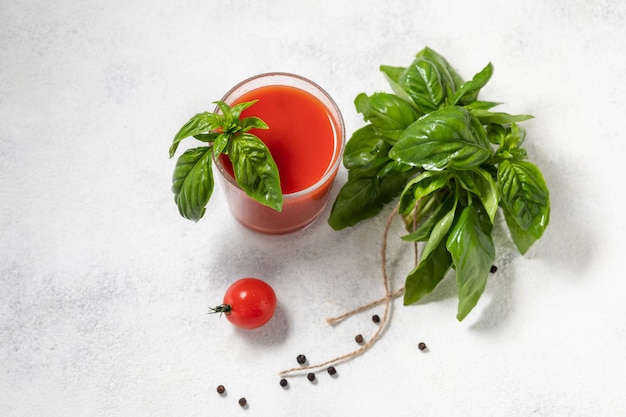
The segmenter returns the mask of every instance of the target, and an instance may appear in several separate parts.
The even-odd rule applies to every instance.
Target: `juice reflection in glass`
[[[267,145],[278,168],[284,201],[282,211],[278,212],[257,202],[248,196],[236,185],[230,160],[222,155],[215,163],[223,179],[225,193],[231,212],[240,223],[249,228],[262,233],[277,234],[293,232],[308,226],[320,216],[327,203],[328,195],[339,167],[345,141],[345,130],[341,113],[333,100],[321,87],[304,77],[287,73],[267,73],[250,78],[240,83],[228,92],[221,100],[231,106],[245,101],[258,100],[254,105],[242,112],[241,117],[256,116],[265,121],[270,129],[255,129],[251,131]]]

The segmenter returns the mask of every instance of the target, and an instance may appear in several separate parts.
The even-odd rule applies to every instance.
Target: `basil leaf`
[[[442,81],[438,68],[434,63],[427,59],[419,57],[415,59],[411,65],[400,75],[399,83],[417,106],[422,114],[426,114],[435,110],[443,103],[446,96],[446,90]]]
[[[213,148],[214,156],[216,158],[222,153],[223,153],[227,146],[228,146],[229,140],[229,135],[225,134],[221,134],[216,137]]]
[[[454,92],[464,83],[462,78],[454,69],[444,57],[429,47],[426,47],[415,56],[418,57],[422,57],[427,59],[436,65],[443,79],[444,84]]]
[[[216,104],[222,114],[225,118],[227,118],[231,119],[231,113],[232,115],[231,107],[223,101],[220,100],[218,101],[213,102],[213,104]]]
[[[372,125],[368,124],[354,132],[344,148],[343,161],[344,166],[349,170],[355,168],[363,166],[375,159],[378,155],[382,154],[386,155],[390,147],[376,132]]]
[[[451,106],[427,114],[408,127],[400,137],[389,153],[390,157],[406,164],[420,166],[428,170],[439,170],[447,168],[466,169],[478,166],[487,160],[492,154],[491,148],[484,129],[468,110],[457,106]]]
[[[354,225],[361,221],[374,216],[380,212],[385,204],[389,202],[391,198],[387,198],[374,190],[373,182],[371,178],[362,177],[360,178],[350,179],[343,185],[338,194],[334,203],[327,223],[335,230],[340,230]]]
[[[497,178],[501,191],[502,196],[501,203],[522,230],[527,232],[537,240],[541,237],[549,222],[550,209],[549,194],[544,178],[538,168],[530,162],[514,160],[504,160],[498,165]]]
[[[503,212],[508,229],[510,233],[510,237],[520,253],[524,255],[535,242],[537,239],[529,233],[521,228],[508,210],[507,208],[503,207]]]
[[[203,217],[206,207],[214,188],[214,182],[212,170],[212,157],[211,146],[190,149],[185,152],[178,158],[173,175],[173,179],[172,190],[175,196],[175,201],[178,207],[180,213],[183,217],[197,222]]]
[[[488,124],[485,128],[487,135],[489,141],[494,144],[500,146],[497,152],[501,152],[503,148],[504,144],[504,140],[507,134],[507,129],[503,125],[497,124]]]
[[[384,138],[391,144],[395,143],[404,130],[418,118],[418,114],[409,103],[393,94],[383,93],[375,93],[370,96],[362,93],[355,98],[355,106],[358,112],[362,114],[365,120],[370,122],[377,133]]]
[[[416,55],[416,58],[409,67],[380,66],[380,70],[384,73],[394,93],[399,97],[408,102],[422,115],[434,110],[444,103],[446,96],[452,96],[463,83],[462,79],[445,58],[430,48],[426,47]]]
[[[515,123],[511,123],[511,125],[507,127],[502,125],[494,124],[488,125],[486,129],[489,140],[493,143],[499,145],[492,163],[496,166],[502,160],[508,159],[519,160],[523,160],[527,159],[527,155],[526,150],[521,147],[526,135],[525,129],[519,126]]]
[[[473,115],[484,125],[489,124],[509,124],[515,122],[519,122],[531,119],[535,116],[529,115],[512,115],[502,112],[491,112],[487,110],[474,108],[470,110]]]
[[[277,167],[266,145],[257,137],[249,133],[245,133],[231,138],[230,146],[228,154],[232,162],[236,181],[239,186],[251,197],[260,203],[278,211],[282,210],[283,197],[281,191],[279,175]]]
[[[460,322],[465,318],[478,302],[485,288],[489,272],[495,258],[495,249],[491,235],[492,225],[486,215],[475,204],[469,206],[462,210],[461,214],[455,223],[446,242],[446,246],[451,255],[456,272],[456,277],[459,300],[457,318]]]
[[[328,222],[333,229],[338,230],[352,226],[379,213],[383,207],[399,194],[409,178],[415,174],[415,168],[408,167],[384,157],[379,157],[362,167],[350,169],[347,182],[341,188],[332,207]]]
[[[462,84],[453,97],[451,105],[459,103],[464,104],[468,104],[476,101],[480,91],[487,83],[490,79],[493,73],[493,67],[491,63],[488,63],[487,66],[474,76],[473,79]]]
[[[526,132],[524,128],[519,126],[515,123],[512,123],[505,136],[501,147],[508,150],[517,149],[522,145],[526,135]]]
[[[490,173],[479,167],[469,170],[459,171],[455,172],[455,177],[463,188],[477,196],[482,203],[492,223],[494,222],[495,217],[499,204],[500,198],[497,184]]]
[[[404,67],[397,67],[393,66],[381,65],[379,70],[385,75],[388,80],[392,82],[392,90],[396,93],[394,86],[399,87],[398,83],[403,73],[407,69]],[[402,89],[401,92],[405,92]]]
[[[241,122],[239,118],[242,111],[254,104],[257,100],[252,100],[254,101],[239,103],[231,108],[229,105],[222,101],[218,101],[214,102],[218,107],[222,114],[217,116],[220,118],[220,124],[221,132],[229,137],[233,136],[242,130]]]
[[[367,162],[360,166],[356,166],[348,171],[348,179],[369,178],[375,178],[377,174],[384,166],[393,161],[385,155],[376,155],[375,157]]]
[[[380,68],[387,80],[390,85],[393,92],[396,96],[404,100],[411,105],[416,112],[420,115],[424,114],[418,107],[413,100],[406,91],[404,87],[399,84],[401,75],[407,69],[403,67],[396,67],[381,65]]]
[[[170,159],[174,155],[180,142],[184,139],[191,136],[207,133],[220,127],[219,118],[213,113],[205,112],[194,115],[179,131],[175,136],[172,144],[169,150]]]
[[[194,138],[200,141],[208,143],[213,143],[217,138],[220,134],[221,133],[215,132],[212,132],[208,133],[203,133],[195,135],[193,135]]]
[[[466,108],[466,109],[471,110],[488,110],[501,104],[503,104],[498,102],[478,101],[473,101],[471,102],[462,106]]]
[[[245,118],[241,120],[241,125],[242,129],[241,131],[245,133],[254,128],[259,129],[267,129],[269,128],[267,124],[261,119],[257,117],[253,116],[250,116]]]
[[[229,115],[233,119],[239,119],[242,112],[256,103],[259,100],[250,100],[252,101],[244,102],[240,103],[231,107],[225,112],[224,113]],[[223,102],[216,102],[218,103],[218,105]]]
[[[431,230],[430,235],[426,244],[422,251],[422,257],[428,257],[431,252],[437,248],[442,241],[445,241],[451,226],[454,220],[458,203],[458,193],[453,193],[449,198],[444,201],[444,206]]]
[[[403,217],[408,231],[413,230],[408,234],[400,238],[410,242],[418,242],[427,241],[436,223],[445,213],[446,199],[452,198],[453,194],[445,191],[435,192],[422,198],[415,207],[415,212]]]
[[[445,186],[448,182],[450,175],[448,172],[440,171],[425,171],[409,182],[403,189],[400,199],[399,208],[398,210],[401,215],[406,216],[414,209],[416,204],[425,196],[438,190]]]
[[[422,256],[418,264],[407,276],[405,282],[404,305],[412,304],[417,302],[432,291],[443,279],[449,270],[452,264],[452,259],[447,249],[444,241],[442,241],[426,256]]]

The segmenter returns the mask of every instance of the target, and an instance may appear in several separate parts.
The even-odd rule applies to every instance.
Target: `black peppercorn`
[[[364,339],[362,335],[361,334],[357,334],[359,335],[355,336],[355,341],[360,344],[363,343]]]
[[[306,356],[302,354],[301,354],[297,356],[297,362],[302,365],[303,364],[307,361]]]
[[[220,394],[220,395],[225,393],[225,387],[222,385],[218,385],[216,391],[217,389],[217,393]]]
[[[314,373],[313,374],[312,372],[307,374],[307,379],[312,382],[315,381],[316,377]]]
[[[247,401],[245,397],[243,397],[238,400],[239,404],[241,407],[245,407],[247,405]]]
[[[337,371],[336,370],[334,366],[330,366],[327,370],[328,374],[332,376],[336,374]]]
[[[379,323],[380,321],[380,317],[378,315],[374,314],[372,317],[372,321],[375,323]]]
[[[496,265],[492,265],[490,269],[490,272],[493,273],[497,272],[498,269]]]
[[[288,385],[288,381],[284,378],[280,380],[280,386],[282,387],[286,387]]]
[[[418,348],[422,351],[426,350],[427,347],[425,343],[421,342],[418,344]]]

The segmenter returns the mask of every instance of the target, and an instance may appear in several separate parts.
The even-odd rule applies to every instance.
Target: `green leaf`
[[[221,134],[216,137],[213,148],[214,153],[214,157],[217,158],[220,154],[224,152],[224,151],[228,145],[229,141],[229,135],[225,134]]]
[[[427,241],[435,225],[447,211],[445,207],[448,207],[446,200],[454,197],[454,194],[447,191],[443,190],[438,192],[430,194],[422,198],[417,204],[414,211],[404,217],[406,228],[410,233],[400,238],[409,242],[420,242]]]
[[[365,177],[350,179],[343,185],[338,194],[332,207],[328,223],[334,230],[339,230],[353,226],[361,221],[372,217],[379,213],[385,204],[391,201],[392,197],[384,196],[375,190],[372,179]]]
[[[257,137],[249,133],[245,133],[231,138],[230,148],[228,153],[233,165],[236,182],[244,191],[248,195],[260,203],[278,211],[282,210],[283,197],[281,191],[279,175],[277,167],[266,145]]]
[[[432,291],[443,279],[449,270],[452,264],[452,260],[450,254],[447,249],[444,240],[433,250],[426,256],[422,256],[418,264],[407,276],[405,282],[404,305],[409,305],[417,302]]]
[[[370,96],[362,93],[355,98],[355,106],[358,112],[362,114],[365,120],[370,122],[377,133],[384,138],[391,144],[395,143],[404,130],[418,118],[418,114],[409,103],[393,94],[383,93],[375,93]]]
[[[385,75],[388,80],[392,82],[391,86],[393,91],[397,94],[395,90],[394,86],[398,86],[398,83],[403,73],[407,69],[404,67],[400,67],[384,65],[381,65],[379,68],[381,72]],[[403,92],[405,91],[401,90]]]
[[[416,170],[398,163],[385,157],[379,157],[362,167],[350,170],[348,180],[341,188],[332,207],[328,222],[333,229],[338,230],[352,226],[379,213],[383,207],[399,194],[410,177],[414,175]]]
[[[428,47],[426,47],[418,53],[415,57],[422,57],[428,59],[436,65],[446,84],[454,93],[464,82],[460,75],[455,70],[443,56],[432,49]]]
[[[213,102],[213,104],[216,104],[220,111],[222,115],[226,118],[231,119],[232,111],[231,107],[223,101],[220,100],[218,101]],[[247,103],[243,103],[244,105]]]
[[[502,147],[508,150],[519,149],[523,143],[526,135],[526,130],[515,123],[512,123],[506,134],[503,141]]]
[[[361,167],[372,161],[381,154],[385,157],[390,147],[376,132],[372,125],[368,124],[354,132],[346,144],[343,155],[343,164],[349,170],[354,168]]]
[[[500,147],[499,151],[501,151],[504,145],[504,140],[507,134],[507,130],[505,126],[497,124],[488,124],[485,128],[487,135],[489,141],[494,144]]]
[[[431,231],[430,235],[422,252],[422,256],[426,257],[439,246],[442,241],[445,241],[451,226],[454,220],[458,203],[458,193],[454,193],[444,201],[444,206]]]
[[[460,322],[468,315],[478,302],[485,288],[489,272],[495,258],[495,248],[491,237],[492,226],[487,216],[480,210],[478,205],[470,205],[463,210],[453,226],[447,240],[446,246],[452,257],[453,264],[455,268],[459,302],[457,318]]]
[[[381,65],[380,69],[387,79],[395,95],[409,103],[422,115],[434,110],[444,103],[446,96],[451,95],[463,84],[463,80],[442,55],[427,47],[417,54],[415,59],[409,67],[401,67]]]
[[[443,171],[425,171],[409,182],[403,189],[400,199],[399,208],[399,213],[404,216],[408,215],[415,207],[416,204],[424,197],[444,187],[448,182],[450,178],[450,173]]]
[[[244,133],[254,128],[259,129],[268,129],[269,127],[263,120],[259,118],[254,116],[250,116],[243,119],[241,121],[242,132]]]
[[[507,113],[501,112],[491,112],[488,110],[474,108],[470,110],[473,115],[484,125],[491,124],[502,124],[500,125],[509,124],[515,122],[519,122],[531,119],[535,116],[529,115],[511,115]]]
[[[207,133],[220,127],[219,122],[219,117],[213,113],[205,112],[194,115],[187,123],[184,124],[175,136],[172,144],[169,150],[169,155],[171,159],[174,155],[180,142],[184,139],[191,136]]]
[[[410,104],[413,108],[420,116],[424,114],[418,107],[413,100],[405,90],[404,87],[399,84],[401,75],[407,69],[404,67],[395,67],[391,66],[381,65],[380,68],[387,80],[390,85],[393,92],[396,96]]]
[[[217,132],[212,132],[208,133],[204,133],[195,135],[193,135],[194,138],[198,140],[209,144],[214,142],[221,133]]]
[[[475,167],[470,170],[458,171],[455,172],[455,177],[463,188],[477,196],[482,203],[492,223],[494,222],[495,217],[499,204],[500,199],[498,185],[490,173],[479,167]]]
[[[190,149],[183,153],[178,159],[173,175],[173,179],[172,190],[175,196],[175,201],[178,207],[180,213],[183,217],[197,222],[204,215],[206,206],[213,192],[214,182],[212,171],[212,157],[211,146]]]
[[[466,108],[466,109],[471,110],[488,110],[492,108],[501,104],[503,104],[498,102],[480,101],[473,101],[471,102],[462,106]]]
[[[489,63],[482,70],[473,77],[473,79],[462,84],[453,97],[451,105],[459,103],[464,104],[475,102],[481,89],[485,86],[490,79],[493,73],[493,67],[491,63]]]
[[[222,108],[223,106],[220,107],[225,114],[227,114],[234,119],[239,119],[243,111],[249,108],[259,100],[251,100],[251,101],[239,103],[229,108],[229,110],[225,111]],[[221,102],[216,102],[219,106]]]
[[[251,100],[253,101],[244,102],[237,104],[231,107],[223,101],[218,101],[214,102],[218,107],[222,114],[223,115],[218,115],[221,119],[220,127],[222,133],[231,137],[239,133],[239,134],[244,133],[252,128],[246,125],[249,123],[257,123],[256,119],[261,120],[254,117],[244,123],[240,118],[242,112],[257,102],[259,100]],[[263,121],[259,122],[265,125]],[[244,130],[245,127],[249,127],[248,128]]]
[[[549,222],[550,209],[549,194],[544,178],[538,168],[533,164],[527,161],[511,160],[504,160],[499,164],[497,178],[501,191],[501,205],[507,210],[511,217],[521,229],[537,239],[541,237]]]
[[[390,151],[389,156],[394,159],[409,165],[420,166],[427,170],[439,170],[447,168],[466,169],[479,166],[493,154],[484,129],[478,120],[474,118],[468,110],[457,106],[451,106],[427,114],[408,127]]]
[[[508,229],[512,240],[515,245],[520,253],[524,255],[535,242],[537,239],[529,233],[522,229],[513,217],[505,207],[503,207],[503,212]]]
[[[435,110],[443,103],[446,97],[446,88],[436,64],[426,58],[418,57],[412,63],[401,75],[398,83],[406,92],[417,106],[421,113],[426,114]]]

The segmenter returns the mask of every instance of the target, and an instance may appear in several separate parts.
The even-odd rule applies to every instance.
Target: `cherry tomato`
[[[228,320],[234,325],[241,328],[248,329],[258,328],[268,322],[272,317],[275,311],[277,301],[275,293],[271,286],[262,280],[255,278],[243,278],[236,281],[226,290],[222,305],[212,310],[219,312],[223,312]]]

